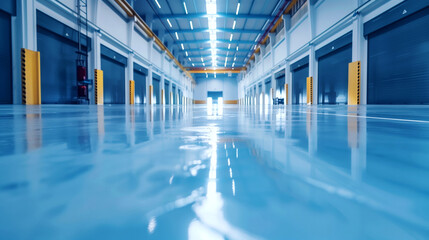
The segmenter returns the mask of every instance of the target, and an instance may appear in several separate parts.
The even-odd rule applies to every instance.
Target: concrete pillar
[[[313,104],[317,104],[318,98],[318,77],[317,64],[317,60],[315,56],[315,50],[314,45],[310,45],[309,52],[309,76],[314,78],[313,79]],[[309,32],[312,40],[316,37],[316,27],[315,29],[316,23],[315,12],[315,8],[314,6],[315,2],[314,0],[310,0],[309,2],[308,11],[310,26]]]
[[[362,17],[359,13],[353,18],[352,28],[353,26],[352,35],[352,62],[357,61],[361,61],[361,94],[360,92],[361,98],[361,104],[367,104],[367,71],[368,67],[367,58],[367,51],[368,43],[364,36],[363,31],[363,22]],[[357,7],[362,4],[362,0],[358,0]]]
[[[275,73],[271,67],[271,88],[273,89],[270,89],[270,100],[269,104],[272,105],[273,103],[273,99],[276,98],[276,85]],[[269,33],[271,50],[271,61],[273,66],[274,66],[275,56],[274,45],[275,47],[275,39],[276,35],[273,33]]]
[[[130,93],[129,89],[130,85],[129,82],[130,80],[134,80],[134,71],[133,67],[134,59],[134,53],[130,52],[128,55],[127,67],[125,85],[125,104],[129,105],[130,101]],[[127,44],[129,48],[132,48],[134,30],[135,24],[134,19],[130,19],[127,24]]]
[[[291,15],[286,13],[283,17],[285,33],[286,53],[286,58],[287,60],[290,54],[290,37],[291,19]],[[288,84],[288,91],[287,95],[285,92],[285,96],[289,96],[287,100],[288,104],[292,104],[292,75],[290,69],[290,61],[286,60],[285,67],[285,84]],[[286,98],[285,100],[285,105],[286,103]]]
[[[25,48],[33,51],[37,51],[37,31],[36,8],[36,0],[16,0],[16,16],[13,16],[11,20],[12,24],[12,30],[11,34],[12,40],[12,76],[13,98],[13,104],[22,104],[21,70],[21,48]]]
[[[152,61],[152,57],[154,49],[154,40],[153,38],[149,40],[148,47],[147,52],[148,50],[148,59],[149,63],[148,70],[148,75],[146,81],[146,88],[147,104],[150,105],[153,103],[153,92],[151,97],[150,91],[150,89],[153,85],[153,71],[152,66],[153,68]],[[146,17],[146,23],[148,23],[150,28],[152,29],[152,23],[153,17],[151,14],[147,14]],[[152,97],[152,99],[150,99],[148,98]]]

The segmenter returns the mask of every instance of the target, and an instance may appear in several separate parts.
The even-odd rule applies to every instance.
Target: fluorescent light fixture
[[[179,40],[179,37],[177,32],[175,32],[176,39]]]
[[[216,78],[216,73],[214,73],[214,78]]]
[[[184,50],[184,46],[182,42],[181,46],[182,50]]]
[[[185,2],[183,2],[184,7],[186,15],[187,13],[188,15],[188,12],[187,7]]]
[[[233,35],[232,33],[230,36],[230,41],[232,41]]]
[[[228,44],[228,49],[230,49],[231,45],[232,44]]]
[[[192,64],[193,68],[195,65],[193,62]]]
[[[203,66],[205,66],[205,63],[203,63]]]
[[[258,34],[255,40],[256,43],[258,39],[259,39],[260,35],[261,34]]]
[[[192,31],[194,28],[193,27],[193,23],[194,22],[190,21],[190,26]]]
[[[240,50],[239,49],[238,45],[236,48],[236,51]]]
[[[236,61],[236,58],[238,57],[234,57],[234,61]]]
[[[158,1],[156,0],[155,1],[156,3],[159,8],[161,8],[161,7]]]
[[[190,57],[188,58],[190,62],[191,61],[192,61]]]
[[[216,1],[217,0],[206,0],[206,6],[207,14],[211,15],[215,15],[217,13],[216,6],[217,8]]]
[[[216,33],[210,33],[210,41],[215,42],[217,38],[216,35]]]
[[[186,50],[185,55],[188,56],[188,52]]]
[[[204,62],[203,58],[201,56],[201,61]]]
[[[232,65],[233,68],[235,65],[235,61]]]
[[[236,26],[236,20],[234,20],[232,29],[234,30]]]
[[[172,27],[172,25],[169,19],[167,19],[167,21],[170,27]]]
[[[236,14],[237,16],[239,11],[240,5],[240,3],[237,4]]]
[[[212,30],[216,30],[217,26],[216,19],[216,17],[209,17],[208,20],[209,29]]]

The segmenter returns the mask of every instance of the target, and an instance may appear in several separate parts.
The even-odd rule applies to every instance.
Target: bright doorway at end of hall
[[[222,104],[223,102],[223,92],[221,91],[208,91],[207,94],[207,103],[211,102],[213,104]]]

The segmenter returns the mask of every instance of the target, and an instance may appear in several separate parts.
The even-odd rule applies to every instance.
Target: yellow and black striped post
[[[164,105],[164,89],[161,89],[161,105]]]
[[[95,104],[99,105],[103,105],[104,104],[103,87],[103,71],[98,69],[96,69],[94,70],[95,82]]]
[[[134,105],[135,103],[135,82],[134,80],[130,80],[129,83],[129,89],[130,105]]]
[[[307,77],[307,104],[311,105],[312,103],[313,105],[313,78],[311,77]]]
[[[360,61],[355,61],[357,62],[353,62],[349,63],[348,90],[348,105],[359,105],[360,103],[360,88],[361,80],[360,82],[361,77],[360,70]]]
[[[149,85],[149,105],[152,105],[153,101],[153,98],[152,100],[153,96],[153,86],[151,85]]]
[[[22,104],[29,105],[37,105],[41,104],[41,84],[40,61],[40,52],[33,51],[22,48],[21,51],[21,69],[22,91]]]
[[[288,84],[285,84],[285,105],[289,104],[288,103],[288,94],[289,96],[288,88]]]

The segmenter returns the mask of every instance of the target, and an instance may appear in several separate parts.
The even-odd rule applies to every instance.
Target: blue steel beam
[[[235,15],[237,14],[224,13],[210,14],[212,15],[205,13],[197,13],[193,14],[165,14],[157,15],[156,18],[161,19],[187,19],[191,20],[192,19],[207,18],[211,16],[214,16],[220,18],[226,18],[239,19],[237,18],[244,19],[262,19],[267,20],[265,19],[270,19],[270,20],[274,18],[275,17],[270,15],[256,14],[241,14]]]
[[[247,55],[240,55],[228,54],[230,55],[222,54],[216,54],[217,57],[224,58],[228,57],[228,59],[236,57],[238,59],[243,59],[247,57]],[[189,55],[188,57],[184,56],[187,60],[188,58],[195,59],[199,59],[199,61],[201,57],[204,58],[211,58],[212,55],[210,54],[198,55],[198,54],[196,55]]]
[[[257,43],[254,41],[239,40],[235,40],[229,41],[229,39],[217,39],[216,41],[217,43],[238,44],[248,44],[252,45]],[[180,41],[176,41],[175,44],[195,44],[206,43],[210,43],[211,41],[212,40],[196,40]]]
[[[214,31],[218,32],[237,33],[241,33],[258,34],[262,34],[265,32],[261,30],[249,29],[236,29],[220,28],[222,29],[217,29]],[[205,32],[209,33],[211,31],[207,28],[200,28],[198,29],[171,29],[170,32],[177,32],[178,34],[185,33],[197,33]]]
[[[235,47],[231,47],[231,49],[223,48],[216,48],[217,51],[221,51],[238,52],[243,52],[248,53],[249,51],[249,49],[241,49],[240,47],[238,51],[236,51]],[[197,48],[193,49],[186,49],[184,50],[180,49],[180,52],[183,52],[188,51],[188,53],[191,52],[198,52],[211,51],[211,48]]]

